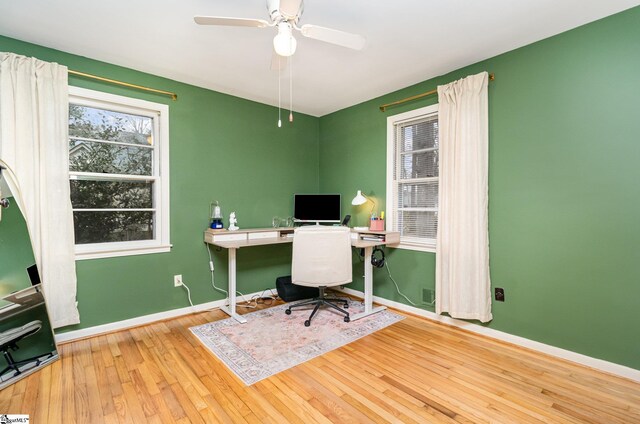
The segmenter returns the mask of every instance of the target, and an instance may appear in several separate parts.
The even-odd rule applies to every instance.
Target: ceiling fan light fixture
[[[295,52],[297,46],[297,42],[292,33],[292,29],[290,24],[286,22],[281,22],[278,26],[278,34],[274,37],[273,42],[274,48],[276,53],[281,56],[285,57],[292,56]]]

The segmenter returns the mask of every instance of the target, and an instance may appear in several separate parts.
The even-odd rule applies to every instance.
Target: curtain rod
[[[122,86],[141,90],[164,95],[171,96],[172,100],[177,100],[177,94],[172,92],[142,86],[111,79],[90,74],[76,71],[72,70],[68,70],[68,74],[77,76],[96,80],[113,84]]]
[[[424,97],[432,95],[437,93],[437,89],[435,89],[430,91],[416,95],[406,98],[393,102],[382,105],[379,108],[381,112],[385,112],[388,107],[392,107]],[[494,81],[495,77],[493,73],[489,73],[489,81]]]

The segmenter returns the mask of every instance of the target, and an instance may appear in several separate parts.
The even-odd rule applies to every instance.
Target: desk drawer
[[[258,239],[263,239],[278,238],[279,236],[279,232],[277,231],[264,231],[266,232],[262,232],[248,233],[248,236],[249,240]]]
[[[239,241],[246,240],[247,238],[247,234],[245,233],[233,234],[226,233],[222,234],[214,234],[212,237],[212,241],[216,242],[219,241]]]

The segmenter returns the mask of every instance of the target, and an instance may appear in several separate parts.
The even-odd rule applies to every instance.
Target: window
[[[387,228],[400,232],[401,240],[399,247],[415,250],[428,251],[435,251],[438,217],[438,182],[439,160],[438,117],[438,105],[423,108],[389,117],[387,123]]]
[[[75,233],[76,259],[86,259],[169,251],[168,107],[160,104],[88,90],[70,87],[69,114],[69,174]]]

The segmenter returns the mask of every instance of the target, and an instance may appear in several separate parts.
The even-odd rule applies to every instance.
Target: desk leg
[[[373,268],[371,262],[373,247],[366,247],[364,251],[364,303],[365,309],[362,313],[350,315],[350,319],[353,321],[368,316],[386,309],[386,307],[384,306],[373,307]]]
[[[236,248],[228,248],[228,286],[229,302],[228,306],[222,306],[220,309],[232,317],[236,320],[241,323],[245,323],[248,321],[236,312]]]

